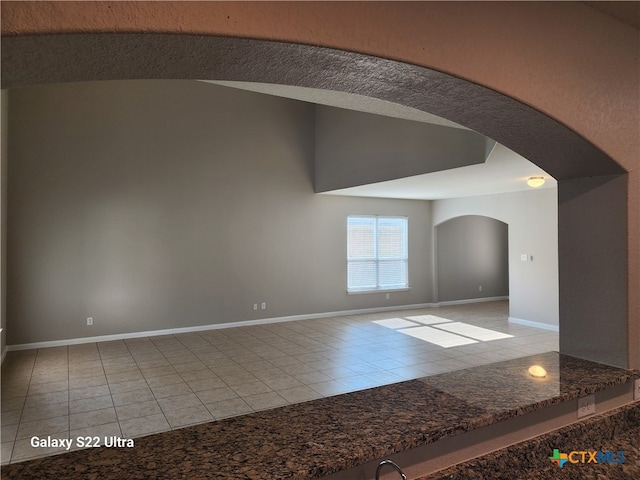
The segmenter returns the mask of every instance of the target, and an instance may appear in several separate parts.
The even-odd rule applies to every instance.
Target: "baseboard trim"
[[[307,320],[340,316],[361,314],[434,307],[432,303],[418,304],[372,308],[298,315],[268,318],[197,326],[146,331],[67,339],[12,345],[7,346],[5,351],[12,351],[73,345],[146,337],[188,333],[228,328],[279,323],[300,320]]]
[[[559,332],[559,326],[545,323],[516,318],[517,317],[508,317],[509,324],[510,323],[528,326],[552,331]]]
[[[447,306],[467,304],[475,303],[490,302],[495,301],[508,300],[510,296],[498,296],[494,297],[487,297],[471,299],[457,300],[449,301],[437,302],[432,305],[436,307],[443,306]]]

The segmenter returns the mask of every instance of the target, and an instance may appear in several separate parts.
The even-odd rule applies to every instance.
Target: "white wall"
[[[519,192],[433,201],[433,220],[435,225],[460,215],[483,215],[503,221],[509,225],[509,270],[510,318],[559,326],[558,269],[558,226],[557,187]],[[522,254],[534,257],[532,261],[521,261]]]

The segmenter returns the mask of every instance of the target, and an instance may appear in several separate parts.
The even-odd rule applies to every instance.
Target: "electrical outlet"
[[[256,303],[253,304],[253,309],[254,311],[258,310],[258,304]]]
[[[262,302],[261,305],[261,309],[264,310],[268,307],[267,306],[266,302]]]
[[[479,288],[479,291],[482,291],[483,287],[481,286],[479,286],[478,290]]]
[[[87,326],[92,326],[93,324],[93,317],[87,317],[86,322],[87,320]]]
[[[587,395],[589,396],[582,397],[578,399],[578,403],[577,416],[579,418],[586,416],[591,415],[596,413],[595,400],[595,395]]]
[[[640,378],[636,378],[634,382],[634,400],[640,400]]]

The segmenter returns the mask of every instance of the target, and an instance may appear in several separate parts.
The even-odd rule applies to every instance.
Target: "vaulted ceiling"
[[[496,144],[483,163],[362,185],[337,189],[323,193],[340,195],[429,200],[521,191],[532,189],[525,183],[530,176],[543,176],[546,181],[542,188],[554,188],[558,184],[550,175],[526,159],[500,144]],[[208,83],[294,99],[319,105],[329,106],[400,119],[437,125],[454,129],[466,129],[465,127],[440,117],[401,105],[364,96],[328,90],[260,83],[221,81],[212,81]]]

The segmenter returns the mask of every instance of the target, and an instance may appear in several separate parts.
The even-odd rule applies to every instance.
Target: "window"
[[[408,249],[407,245],[408,229],[407,217],[357,216],[348,216],[347,221],[348,243],[347,254],[348,271],[347,288],[348,292],[360,292],[381,290],[404,289],[408,288]]]

